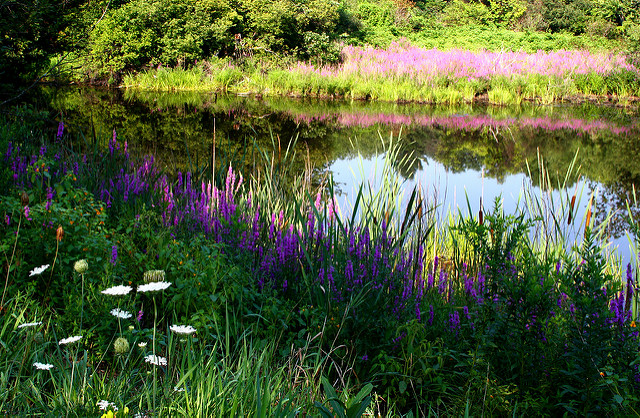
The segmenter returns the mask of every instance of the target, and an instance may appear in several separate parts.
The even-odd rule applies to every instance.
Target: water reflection
[[[316,168],[317,182],[328,172],[333,174],[340,188],[347,193],[354,180],[350,168],[356,156],[361,155],[368,164],[380,163],[381,154],[391,137],[400,142],[400,156],[412,156],[411,163],[397,167],[404,178],[419,183],[443,200],[443,206],[466,205],[465,193],[474,204],[481,196],[489,203],[494,195],[502,195],[506,201],[519,197],[523,182],[539,183],[541,169],[545,171],[552,185],[565,184],[572,192],[580,177],[576,174],[566,178],[567,169],[575,160],[587,191],[598,189],[600,197],[596,216],[601,222],[610,211],[616,214],[611,223],[611,235],[617,237],[624,236],[626,204],[640,178],[640,140],[640,122],[634,110],[590,105],[491,107],[468,105],[455,107],[412,104],[373,103],[216,96],[212,94],[171,94],[141,93],[76,88],[61,90],[43,90],[41,98],[64,118],[67,128],[84,136],[106,141],[113,129],[135,149],[142,153],[153,153],[169,172],[188,171],[211,162],[214,148],[218,165],[232,160],[250,170],[257,150],[285,149],[297,138],[296,168],[303,170],[305,158],[309,158]]]

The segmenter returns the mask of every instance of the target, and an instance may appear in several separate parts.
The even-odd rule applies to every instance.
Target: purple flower
[[[453,332],[457,333],[459,329],[460,325],[460,320],[458,311],[454,311],[452,315],[451,313],[449,317],[449,322],[450,330]]]
[[[59,140],[62,138],[64,131],[64,123],[61,121],[60,120],[58,127],[57,133],[56,135],[56,139]]]
[[[118,254],[118,250],[117,245],[113,245],[112,247],[111,262],[112,265],[115,265],[117,261]]]
[[[143,311],[141,310],[140,310],[137,315],[136,319],[139,323],[142,319],[143,315]]]
[[[46,196],[47,202],[45,208],[47,210],[49,210],[52,204],[53,194],[53,189],[52,191],[51,187],[47,187],[47,192]]]
[[[30,211],[30,209],[28,205],[24,207],[24,215],[27,220],[32,220],[29,215]]]

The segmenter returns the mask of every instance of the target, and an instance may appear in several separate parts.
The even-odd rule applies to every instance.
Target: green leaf
[[[400,394],[402,394],[406,391],[407,387],[407,383],[404,381],[400,381],[399,384],[399,390]]]

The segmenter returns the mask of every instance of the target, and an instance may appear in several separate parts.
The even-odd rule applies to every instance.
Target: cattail
[[[590,206],[587,212],[585,226],[585,234],[588,229],[590,224],[591,215],[592,213],[591,208]]]
[[[483,225],[483,212],[482,207],[479,211],[479,225]]]

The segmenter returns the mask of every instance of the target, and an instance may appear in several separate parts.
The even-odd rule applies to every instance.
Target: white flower
[[[74,337],[69,337],[61,340],[59,341],[59,345],[64,345],[73,343],[78,341],[83,337],[81,336],[72,336]]]
[[[29,272],[31,273],[30,274],[29,277],[42,274],[49,266],[49,264],[48,264],[35,268]]]
[[[37,368],[35,369],[42,370],[49,370],[53,368],[54,366],[51,364],[47,364],[36,362],[32,365]]]
[[[154,355],[151,354],[144,357],[145,362],[160,366],[166,366],[167,364],[167,360],[165,357],[161,357]]]
[[[18,328],[32,327],[37,326],[42,324],[42,322],[40,320],[39,322],[35,322],[27,323],[22,324],[17,327]]]
[[[122,310],[119,308],[115,308],[110,311],[110,312],[112,315],[121,319],[127,319],[132,317],[132,314],[127,311]]]
[[[191,334],[197,331],[196,330],[196,329],[191,326],[179,325],[172,325],[171,327],[170,325],[170,330],[178,334]]]
[[[183,388],[180,388],[176,386],[175,388],[174,386],[174,392],[184,392],[185,390],[184,386]]]
[[[101,410],[105,410],[109,408],[110,407],[115,411],[119,410],[115,404],[115,403],[107,401],[108,400],[102,400],[98,401],[97,405],[100,409]]]
[[[147,342],[140,342],[139,344],[138,342],[138,347],[143,348],[147,346]]]
[[[138,292],[144,292],[159,291],[164,290],[170,286],[172,284],[169,282],[150,282],[152,283],[145,284],[138,287]]]
[[[132,287],[128,286],[120,285],[119,286],[115,286],[102,291],[100,292],[106,295],[111,295],[115,296],[120,295],[125,295],[131,292],[132,288]]]

